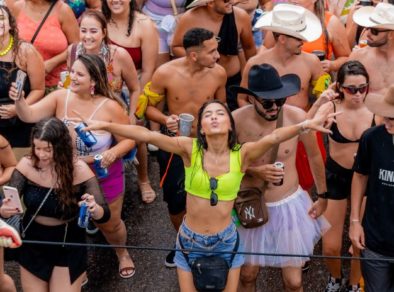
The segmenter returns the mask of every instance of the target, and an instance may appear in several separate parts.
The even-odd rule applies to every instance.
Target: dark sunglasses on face
[[[218,202],[218,195],[214,192],[217,188],[218,184],[218,180],[216,178],[212,177],[209,180],[211,192],[210,199],[210,205],[212,206],[216,206]]]
[[[388,29],[384,30],[380,30],[375,28],[366,28],[366,30],[370,30],[371,34],[375,36],[376,36],[380,33],[383,32],[387,32],[392,30],[386,30]]]
[[[358,87],[352,86],[342,86],[342,87],[346,93],[354,95],[358,92],[361,94],[365,93],[368,89],[368,84],[363,85]]]
[[[259,102],[262,105],[264,109],[272,109],[274,102],[276,106],[279,107],[283,106],[286,100],[286,98],[282,98],[284,99],[270,100],[260,99]]]

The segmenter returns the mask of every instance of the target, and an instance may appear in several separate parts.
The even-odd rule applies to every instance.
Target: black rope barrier
[[[103,244],[81,243],[62,242],[44,241],[22,240],[23,244],[47,245],[58,246],[79,247],[102,248],[123,248],[133,250],[165,251],[182,251],[186,253],[190,253],[223,254],[230,254],[253,255],[262,256],[285,257],[299,257],[315,259],[329,259],[354,260],[369,261],[390,262],[394,263],[394,258],[389,257],[373,258],[364,257],[342,256],[313,255],[299,254],[273,253],[248,252],[230,251],[213,251],[190,249],[181,249],[161,247],[149,246],[116,245]]]

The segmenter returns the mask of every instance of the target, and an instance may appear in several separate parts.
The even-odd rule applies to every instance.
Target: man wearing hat
[[[239,85],[241,80],[241,64],[238,56],[239,52],[238,44],[240,43],[244,52],[246,59],[247,60],[256,54],[256,48],[254,43],[249,15],[243,9],[233,6],[236,0],[194,0],[187,8],[192,8],[183,14],[179,21],[173,38],[172,47],[173,54],[177,57],[181,57],[185,55],[185,51],[182,45],[182,40],[185,32],[194,27],[201,27],[209,30],[215,33],[220,39],[218,50],[220,58],[217,62],[225,68],[227,75],[226,94],[228,107],[232,110],[238,108],[236,97],[228,88],[232,85]]]
[[[367,47],[353,51],[349,58],[360,61],[366,68],[370,76],[369,87],[369,93],[384,93],[390,85],[394,83],[394,76],[393,72],[394,64],[394,5],[387,3],[379,3],[374,7],[372,6],[362,7],[355,12],[353,16],[353,21],[367,30]]]
[[[390,86],[385,95],[369,94],[364,102],[370,111],[383,118],[383,125],[371,128],[364,132],[361,138],[353,169],[354,171],[351,194],[350,237],[352,244],[361,250],[362,257],[372,259],[394,258],[394,131],[394,86]],[[365,283],[365,291],[394,291],[394,261],[383,261],[365,260],[360,262]],[[365,212],[361,221],[360,209],[364,194],[366,198]]]
[[[319,199],[313,204],[307,192],[300,187],[295,163],[296,150],[298,138],[304,143],[308,154],[321,156],[316,147],[315,134],[311,132],[302,134],[279,145],[276,160],[284,163],[284,169],[276,169],[270,160],[272,153],[268,152],[252,167],[248,168],[240,187],[255,187],[262,188],[263,180],[268,182],[264,194],[267,204],[269,216],[268,223],[260,227],[248,229],[239,227],[241,241],[246,252],[290,254],[312,254],[314,246],[321,236],[329,227],[328,222],[320,215],[324,212],[327,202],[324,168],[320,171],[314,171]],[[273,132],[277,126],[278,115],[282,114],[283,126],[287,126],[298,123],[306,118],[306,113],[299,108],[285,104],[287,97],[297,94],[301,86],[300,78],[294,74],[287,74],[280,77],[275,68],[268,64],[251,66],[248,77],[248,87],[233,87],[234,92],[247,94],[251,104],[243,107],[233,112],[239,142],[242,143],[256,140]],[[283,281],[287,291],[302,291],[302,275],[301,268],[308,259],[299,257],[263,256],[245,255],[245,265],[241,268],[240,291],[255,291],[255,283],[260,267],[268,266],[282,268]],[[313,163],[311,169],[316,169]],[[283,178],[283,184],[278,184]]]

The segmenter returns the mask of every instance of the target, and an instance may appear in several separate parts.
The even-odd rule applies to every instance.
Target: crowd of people
[[[15,188],[23,202],[24,212],[15,207],[13,198],[5,196],[0,202],[0,291],[16,291],[13,281],[4,271],[4,255],[11,247],[19,265],[23,291],[80,291],[87,280],[87,246],[67,246],[68,242],[86,243],[86,235],[101,231],[109,245],[121,246],[127,243],[127,229],[121,217],[125,192],[125,163],[131,160],[136,167],[142,203],[150,204],[158,197],[148,177],[148,150],[156,151],[160,169],[160,182],[170,221],[177,233],[173,241],[174,250],[164,258],[167,268],[176,267],[180,291],[256,291],[256,279],[262,267],[281,268],[284,291],[303,291],[303,270],[308,270],[308,258],[288,255],[311,255],[320,239],[324,256],[341,256],[344,235],[350,237],[352,256],[368,260],[352,259],[349,275],[343,275],[341,260],[327,258],[325,262],[328,272],[325,292],[361,291],[360,280],[363,276],[366,292],[394,291],[394,264],[386,259],[394,256],[394,79],[390,68],[394,61],[394,6],[391,1],[323,0],[256,1],[216,0],[100,0],[73,1],[49,0],[4,0],[0,9],[0,185]],[[133,277],[139,267],[127,249],[117,247],[118,274],[123,280]],[[22,244],[23,239],[64,243],[57,246]],[[87,208],[88,219],[82,227],[79,218],[82,208]],[[13,226],[14,218],[20,218],[20,227]],[[186,123],[181,114],[193,118]]]

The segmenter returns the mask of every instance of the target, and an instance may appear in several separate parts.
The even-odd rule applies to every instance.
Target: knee
[[[300,277],[292,277],[290,278],[284,279],[284,284],[287,292],[288,291],[300,291],[302,287],[302,278]]]
[[[11,277],[6,274],[4,274],[0,276],[0,292],[16,292],[16,288],[14,283]]]
[[[335,256],[340,255],[341,249],[341,245],[339,244],[327,244],[323,246],[323,251],[324,255],[329,256]]]
[[[113,234],[117,233],[121,230],[123,225],[123,221],[121,219],[117,219],[115,220],[111,220],[105,224],[101,225],[98,226],[101,231],[106,234]]]
[[[255,285],[259,270],[259,268],[243,267],[241,268],[240,279],[241,283],[246,286],[251,285]]]

